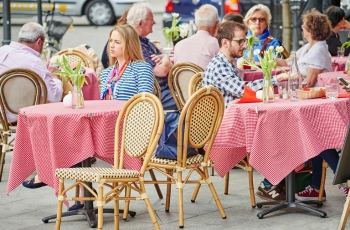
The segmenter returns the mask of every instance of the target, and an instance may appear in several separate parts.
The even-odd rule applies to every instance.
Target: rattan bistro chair
[[[95,71],[95,67],[91,58],[86,54],[76,49],[70,48],[59,51],[54,55],[65,55],[67,59],[67,61],[71,64],[80,62],[78,61],[81,60],[82,60],[82,66],[84,66],[90,68]]]
[[[252,208],[256,206],[256,204],[254,191],[253,178],[253,170],[248,161],[249,155],[248,155],[247,159],[242,160],[237,166],[238,167],[247,171],[248,172],[249,186],[250,196]],[[196,74],[191,78],[188,90],[188,95],[189,97],[195,92],[199,90],[202,86],[202,84],[203,72],[200,72]],[[228,194],[229,182],[229,172],[225,175],[224,184],[224,194]],[[201,184],[197,184],[196,188],[195,189],[191,200],[194,202],[196,199],[198,192],[200,188]],[[212,167],[212,175],[214,174],[213,169],[214,171],[214,167]]]
[[[174,65],[169,72],[168,77],[168,81],[169,89],[175,101],[176,105],[179,110],[181,110],[184,106],[189,97],[188,96],[187,92],[188,92],[189,83],[193,75],[199,72],[203,72],[202,68],[192,63],[179,63],[175,65]]]
[[[155,150],[163,128],[164,122],[164,112],[160,101],[155,95],[148,93],[140,93],[129,99],[122,109],[118,116],[115,131],[114,167],[108,168],[66,168],[56,169],[56,175],[59,179],[58,207],[57,209],[56,230],[60,229],[62,213],[62,207],[63,201],[74,200],[96,200],[98,208],[98,229],[102,229],[103,223],[103,208],[109,201],[114,201],[114,229],[119,229],[119,216],[115,213],[119,213],[119,200],[143,200],[145,203],[153,223],[155,229],[160,229],[155,215],[145,190],[144,183],[144,174],[150,158],[152,154]],[[133,158],[139,158],[143,157],[143,163],[140,171],[124,169],[124,155],[126,154]],[[78,184],[82,185],[89,190],[93,197],[66,197],[66,193]],[[126,196],[122,196],[124,188],[127,192],[129,189],[137,192],[141,195],[137,197]],[[98,183],[98,194],[97,194],[84,182],[93,182]],[[64,179],[70,179],[77,181],[65,189],[64,187]],[[109,188],[110,190],[104,193],[104,186]],[[113,185],[107,183],[112,183]]]
[[[220,91],[214,87],[204,87],[192,95],[186,103],[180,115],[177,134],[178,136],[177,160],[158,158],[153,155],[148,164],[148,170],[156,170],[166,176],[167,180],[147,181],[145,183],[150,184],[154,183],[163,184],[167,184],[167,190],[165,210],[169,211],[170,206],[171,184],[175,184],[178,192],[178,211],[179,227],[184,227],[184,221],[183,191],[186,184],[192,184],[203,183],[208,185],[218,208],[222,218],[227,218],[208,172],[208,165],[210,164],[209,153],[221,123],[224,111],[224,104],[222,95]],[[187,158],[187,146],[189,145],[194,148],[198,149],[208,145],[203,155],[197,154]],[[196,171],[199,175],[199,178],[190,180],[191,174]],[[188,170],[187,176],[183,179],[183,171]],[[176,170],[177,177],[172,175]],[[125,205],[125,211],[129,208]]]
[[[0,166],[0,180],[1,182],[5,160],[5,156],[6,152],[12,151],[14,138],[10,141],[9,138],[12,134],[16,132],[16,122],[10,122],[7,115],[18,116],[19,109],[29,106],[36,105],[42,103],[46,103],[47,93],[47,89],[43,80],[33,71],[26,69],[10,69],[0,75],[0,107],[1,111],[0,118],[0,135],[1,139],[0,143],[1,147]]]

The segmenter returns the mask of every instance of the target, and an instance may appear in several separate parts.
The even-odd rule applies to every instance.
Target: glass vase
[[[72,108],[75,109],[79,109],[84,108],[84,99],[83,95],[82,88],[75,85],[73,85],[72,100]]]
[[[269,76],[264,77],[264,85],[262,91],[262,101],[265,103],[270,103],[274,102],[275,98],[274,93],[274,88],[271,81],[271,77]]]
[[[167,38],[166,41],[166,47],[169,48],[173,48],[174,44],[173,46],[173,41],[172,36],[171,38]]]

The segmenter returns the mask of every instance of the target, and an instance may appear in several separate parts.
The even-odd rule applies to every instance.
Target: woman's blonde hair
[[[247,27],[248,25],[249,27],[248,21],[249,21],[251,17],[254,12],[259,10],[265,13],[266,17],[267,26],[269,26],[272,18],[270,11],[270,9],[266,6],[262,4],[258,4],[249,9],[245,16],[243,20]]]
[[[140,42],[139,37],[136,31],[131,25],[126,24],[124,25],[118,25],[113,28],[110,33],[110,38],[113,31],[117,31],[120,34],[122,42],[122,46],[124,51],[124,55],[123,55],[125,59],[129,58],[134,61],[144,61],[142,54],[141,46]],[[110,56],[110,41],[108,41],[108,45],[107,52],[109,59],[109,61],[110,65],[114,65],[115,61],[116,63],[116,58]]]

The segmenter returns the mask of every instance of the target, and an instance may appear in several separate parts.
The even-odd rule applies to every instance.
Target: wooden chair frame
[[[183,108],[186,102],[186,98],[184,96],[188,91],[188,89],[183,89],[182,90],[181,85],[185,85],[188,87],[191,78],[185,77],[187,78],[183,78],[180,76],[188,72],[192,72],[193,74],[191,77],[195,74],[199,72],[203,72],[202,68],[192,63],[180,63],[175,65],[174,65],[169,72],[168,77],[168,81],[169,89],[173,97],[177,107],[179,110]]]
[[[56,176],[60,178],[59,183],[58,203],[56,223],[56,230],[60,229],[62,214],[62,207],[63,201],[74,200],[96,200],[98,208],[98,229],[102,229],[103,223],[103,208],[109,201],[114,201],[114,219],[114,229],[119,229],[119,211],[119,200],[123,200],[127,201],[134,200],[144,200],[155,229],[160,229],[151,204],[146,193],[144,182],[144,175],[150,158],[155,150],[163,128],[164,122],[164,112],[160,101],[155,95],[148,93],[139,93],[128,100],[128,101],[123,107],[117,119],[115,130],[114,168],[70,168],[56,169]],[[143,163],[140,171],[124,169],[124,155],[134,158],[143,158]],[[94,197],[66,197],[66,192],[80,184],[84,186]],[[98,193],[95,193],[85,182],[94,182],[98,183]],[[64,178],[76,180],[76,182],[64,189]],[[138,197],[130,197],[131,189],[140,194]],[[110,191],[104,193],[104,187],[110,188]],[[126,195],[122,197],[123,191],[126,190]],[[121,132],[121,138],[118,137]]]
[[[176,184],[178,195],[178,211],[179,227],[182,228],[184,224],[183,190],[186,184],[194,184],[203,183],[208,185],[218,208],[222,218],[227,218],[215,189],[210,179],[210,174],[207,172],[210,165],[209,154],[223,117],[224,109],[224,104],[222,95],[220,91],[214,87],[204,87],[192,95],[183,108],[179,119],[178,128],[178,151],[177,160],[173,160],[157,158],[153,155],[148,164],[147,170],[155,170],[166,176],[167,180],[145,181],[146,184],[167,184],[167,190],[165,210],[169,211],[170,206],[171,184]],[[199,154],[187,158],[187,146],[189,145],[198,149],[207,146],[203,156]],[[199,179],[190,180],[193,172],[199,173]],[[189,170],[187,176],[183,178],[183,171]],[[128,212],[128,207],[126,204],[124,212]],[[172,175],[176,170],[177,177]]]
[[[31,70],[18,68],[20,69],[11,69],[1,74],[0,75],[0,122],[1,151],[0,162],[0,183],[2,179],[3,169],[5,161],[5,156],[6,152],[12,151],[14,139],[9,142],[9,137],[16,132],[16,122],[9,122],[7,118],[6,112],[16,116],[18,115],[18,109],[25,107],[35,105],[42,103],[46,103],[47,93],[47,89],[45,84],[41,77]],[[24,97],[29,100],[23,100],[23,98],[12,96],[14,92],[17,96],[18,93],[22,93]],[[33,99],[27,97],[31,95],[26,94],[30,91],[34,91],[32,93]]]
[[[78,62],[80,58],[82,61],[82,65],[89,68],[93,69],[95,72],[95,67],[92,60],[89,56],[82,52],[76,49],[70,48],[69,49],[65,49],[58,52],[54,55],[64,55],[66,56],[69,63],[71,64],[75,62]]]

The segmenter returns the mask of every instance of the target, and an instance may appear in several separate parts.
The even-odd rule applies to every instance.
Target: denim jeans
[[[333,171],[334,174],[335,172],[338,164],[339,158],[338,152],[334,149],[327,149],[322,152],[317,156],[311,159],[310,159],[312,163],[312,175],[311,186],[316,189],[320,188],[321,177],[322,173],[322,164],[323,160],[325,160]]]

